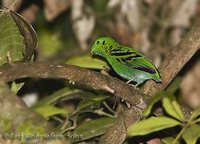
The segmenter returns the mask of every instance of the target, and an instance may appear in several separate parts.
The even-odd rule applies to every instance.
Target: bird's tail
[[[158,70],[157,70],[156,74],[152,75],[152,79],[156,81],[157,82],[162,82],[160,74]]]

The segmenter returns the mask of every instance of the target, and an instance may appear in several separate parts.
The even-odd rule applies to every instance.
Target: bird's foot
[[[110,71],[110,68],[107,66],[103,66],[103,70],[104,69],[108,71]]]
[[[136,89],[140,89],[137,87],[141,84],[139,83],[135,84],[135,85],[129,83],[133,80],[130,80],[126,82],[128,84],[132,86]]]
[[[129,80],[125,83],[129,84],[132,80],[133,82],[132,78],[131,80]]]
[[[121,98],[121,102],[125,102],[126,106],[129,108],[131,108],[131,104],[126,101],[122,99]]]
[[[136,83],[138,84],[134,85],[134,88],[137,89],[139,88],[137,87],[141,84],[140,83]]]
[[[109,75],[108,73],[110,69],[109,67],[103,66],[103,69],[101,71],[102,74]]]

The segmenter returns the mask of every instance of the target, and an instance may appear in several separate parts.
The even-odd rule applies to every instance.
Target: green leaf
[[[25,47],[24,43],[23,42],[24,39],[19,30],[15,22],[9,12],[5,11],[0,11],[0,66],[6,63],[7,63],[8,56],[12,61],[19,61],[23,60],[23,50]]]
[[[182,77],[178,76],[177,76],[168,87],[167,86],[166,92],[168,92],[172,94],[175,92],[176,92],[176,91],[179,87],[182,80]]]
[[[105,99],[109,97],[106,96],[96,95],[91,97],[90,95],[90,99],[86,99],[80,102],[77,107],[77,111],[81,110],[82,109],[89,108],[87,107],[94,108],[95,106],[99,106],[101,102],[105,100]]]
[[[11,85],[11,89],[16,95],[17,93],[21,88],[24,84],[25,83],[21,83],[17,84],[14,80],[14,83],[13,81]]]
[[[172,98],[174,96],[167,96],[163,98],[162,103],[163,101],[163,106],[166,112],[171,116],[181,121],[185,121],[185,119],[182,111],[179,104]]]
[[[99,69],[104,69],[105,67],[109,67],[105,61],[95,58],[88,54],[87,55],[77,56],[68,60],[66,63],[67,64],[75,65],[86,68]]]
[[[168,128],[176,126],[181,124],[181,123],[173,119],[166,117],[153,117],[140,121],[139,122],[128,127],[128,135],[131,136],[135,136],[144,135],[154,132]]]
[[[23,49],[24,62],[25,61],[30,61],[33,54],[36,48],[37,44],[37,35],[35,31],[29,21],[28,21],[23,17],[17,13],[11,10],[10,9],[10,13],[12,17],[15,21],[20,31],[24,38],[25,49]]]
[[[163,138],[161,139],[162,143],[163,144],[172,144],[175,139],[174,137],[165,137],[167,138]],[[174,144],[180,144],[178,141]]]
[[[196,144],[197,139],[200,137],[200,126],[197,124],[193,124],[187,128],[184,132],[183,135],[182,135],[187,144]]]
[[[190,119],[194,119],[198,117],[200,114],[200,108],[196,108],[198,109],[195,109],[190,118]]]
[[[38,125],[34,124],[31,120],[27,120],[29,121],[26,121],[22,123],[21,124],[18,128],[17,131],[17,133],[22,134],[20,137],[20,139],[18,139],[22,144],[27,143],[31,142],[30,141],[30,137],[32,137],[33,138],[37,132],[38,135],[45,136],[45,130],[43,125]]]
[[[115,119],[114,118],[110,118],[104,117],[106,118],[101,118],[85,122],[80,125],[74,130],[73,135],[78,136],[79,136],[79,139],[71,139],[75,141],[75,142],[89,139],[103,134],[114,124]]]
[[[44,117],[48,117],[59,114],[65,114],[70,113],[68,111],[62,108],[60,108],[50,105],[46,105],[33,109]]]
[[[147,106],[143,112],[143,115],[144,117],[148,117],[151,113],[153,107],[155,103],[159,101],[159,100],[163,98],[163,92],[159,92],[155,94],[151,99]]]
[[[76,93],[81,92],[81,90],[75,89],[71,89],[67,87],[66,87],[64,88],[63,88],[59,90],[48,96],[47,96],[39,101],[36,105],[33,106],[33,108],[35,108],[45,105],[49,105],[54,103],[60,99],[64,97],[66,97],[72,94]]]

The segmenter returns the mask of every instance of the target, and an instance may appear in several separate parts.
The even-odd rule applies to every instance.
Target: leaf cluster
[[[176,96],[172,94],[168,92],[160,92],[155,95],[144,111],[143,115],[144,119],[135,124],[131,125],[128,129],[128,135],[132,137],[137,136],[145,136],[159,131],[160,132],[164,134],[164,137],[161,137],[161,141],[166,144],[176,144],[181,143],[183,139],[187,144],[195,144],[200,136],[200,128],[199,124],[200,120],[199,116],[200,114],[200,110],[199,108],[193,111],[193,112],[189,118],[189,119],[185,118],[183,111],[177,101],[175,97]],[[152,115],[152,111],[155,104],[159,102],[161,102],[164,113],[163,115],[159,116]],[[174,128],[179,128],[178,133],[176,130],[174,134],[169,132],[176,129]],[[156,113],[154,110],[154,114]]]

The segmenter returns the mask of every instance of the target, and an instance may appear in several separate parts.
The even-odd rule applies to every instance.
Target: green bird
[[[108,62],[117,74],[121,76],[123,78],[128,80],[127,83],[129,83],[132,81],[136,82],[135,88],[136,87],[137,87],[141,84],[150,79],[151,79],[157,82],[161,82],[161,78],[159,72],[153,63],[147,58],[144,55],[137,51],[132,48],[122,45],[118,44],[115,40],[109,37],[102,37],[98,39],[97,39],[93,45],[91,50],[91,54],[98,55],[104,57]]]

